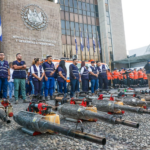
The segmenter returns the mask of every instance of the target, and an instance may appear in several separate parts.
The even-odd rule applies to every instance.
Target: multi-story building
[[[84,47],[83,56],[83,60],[95,59],[96,60],[100,59],[110,65],[112,60],[119,60],[125,58],[126,58],[126,47],[125,40],[124,27],[122,9],[122,5],[121,0],[79,0],[58,0],[56,3],[60,4],[61,21],[62,43],[63,47],[62,45],[63,56],[71,58],[72,56],[76,54],[75,41],[75,36],[77,39],[78,48],[78,52],[77,54],[79,59],[81,58],[80,43],[80,29],[83,33],[83,39]],[[94,54],[93,45],[93,36],[94,36],[96,43],[96,50]],[[87,33],[89,37],[90,49],[88,52],[87,45]],[[98,35],[100,39],[101,50],[101,54],[99,51],[99,47],[97,42],[98,40]]]

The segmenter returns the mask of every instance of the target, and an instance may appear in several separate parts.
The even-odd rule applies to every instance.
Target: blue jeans
[[[9,99],[12,99],[12,95],[14,92],[14,82],[8,82],[9,92]]]
[[[59,92],[62,93],[63,93],[63,90],[62,90],[64,87],[64,93],[67,93],[66,85],[66,81],[62,82],[59,82],[58,80],[59,88]]]
[[[74,94],[75,91],[79,91],[79,80],[77,79],[72,79],[71,81],[70,79],[71,88],[70,97],[72,98]]]
[[[55,80],[54,86],[55,84],[54,88],[54,92],[55,91],[57,87],[57,92],[59,92],[59,84],[57,80]]]
[[[31,93],[33,96],[34,92],[34,86],[32,80],[30,82],[32,89]]]
[[[54,77],[48,77],[48,81],[45,81],[45,97],[49,96],[48,95],[49,92],[51,97],[52,96],[54,91],[54,79],[55,81]]]
[[[98,88],[98,79],[92,79],[91,82],[91,92],[94,93],[96,89],[97,91]]]
[[[45,84],[46,83],[42,82],[41,95],[42,96],[43,96],[44,88],[45,88]]]
[[[7,91],[8,81],[7,80],[9,79],[5,78],[0,78],[0,93],[3,89],[3,94],[2,98],[5,98],[6,100],[7,96]]]

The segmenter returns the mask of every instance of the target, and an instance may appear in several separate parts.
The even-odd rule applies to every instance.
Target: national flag
[[[1,16],[0,18],[0,41],[2,41],[2,27],[1,20]]]
[[[99,37],[98,35],[98,39],[99,51],[101,54],[101,49]]]
[[[94,52],[96,52],[95,49],[96,46],[94,36],[93,37],[93,46]]]
[[[89,52],[90,46],[89,41],[89,37],[87,33],[87,48]]]
[[[82,34],[82,30],[80,34],[81,34],[80,36],[81,40],[80,45],[81,50],[83,51],[84,48],[82,35]]]
[[[77,40],[75,36],[75,41],[76,53],[77,55],[78,51]]]

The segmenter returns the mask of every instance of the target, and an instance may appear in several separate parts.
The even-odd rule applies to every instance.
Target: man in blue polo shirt
[[[53,63],[52,62],[52,56],[47,56],[47,62],[43,63],[43,68],[45,72],[45,100],[47,101],[48,100],[47,95],[48,97],[48,93],[50,93],[50,99],[52,100],[53,99],[52,95],[53,97],[54,87],[54,82],[55,78],[54,80],[55,67]]]
[[[8,80],[10,80],[10,72],[8,62],[4,60],[5,56],[3,52],[0,52],[0,93],[3,89],[3,97],[1,98],[6,99],[7,97],[7,90]]]
[[[22,57],[20,53],[17,53],[16,56],[17,60],[13,62],[13,66],[14,70],[13,75],[14,82],[15,92],[14,91],[15,99],[15,104],[18,104],[18,97],[19,91],[19,87],[20,85],[23,101],[24,103],[28,102],[26,99],[26,88],[25,90],[26,82],[26,65],[25,61],[22,61]]]

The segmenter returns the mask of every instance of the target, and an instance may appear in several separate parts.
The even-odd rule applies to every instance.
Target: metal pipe
[[[49,122],[44,119],[45,117],[41,115],[37,115],[39,114],[24,111],[20,111],[19,113],[13,116],[14,120],[20,125],[28,129],[33,131],[37,131],[43,133],[48,132],[48,130],[53,130],[51,131],[57,132],[63,134],[67,136],[70,136],[78,139],[82,139],[99,144],[104,145],[106,144],[106,138],[100,137],[90,134],[82,132],[77,130],[73,130],[72,128],[66,127],[61,126],[61,125]]]
[[[67,118],[71,118],[79,120],[82,119],[87,120],[91,119],[95,119],[109,123],[114,124],[120,124],[136,128],[140,127],[139,126],[139,124],[135,122],[124,120],[121,119],[116,117],[117,116],[110,115],[103,112],[99,112],[97,113],[92,111],[86,110],[86,107],[81,106],[77,105],[73,105],[66,104],[62,105],[58,107],[58,111],[59,113]],[[92,110],[92,107],[91,108]]]

